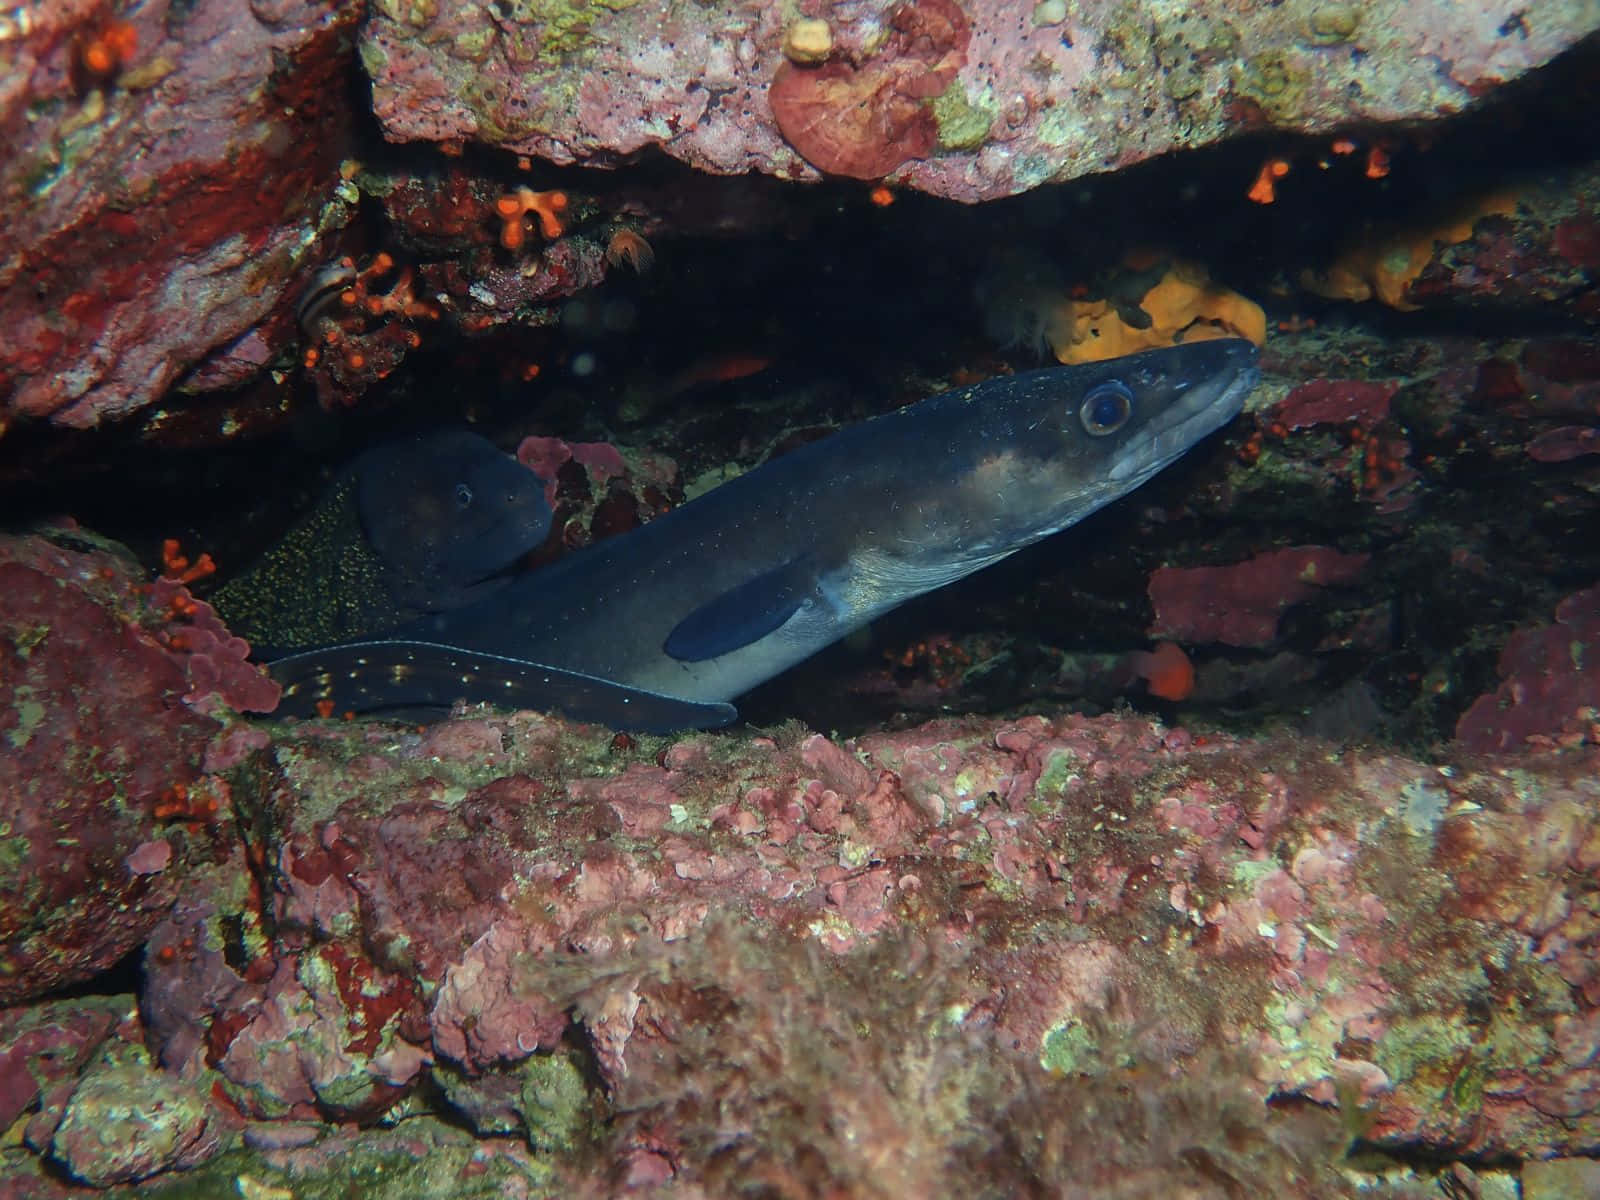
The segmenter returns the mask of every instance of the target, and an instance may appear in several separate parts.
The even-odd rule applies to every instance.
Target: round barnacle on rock
[[[822,62],[832,53],[833,41],[831,28],[826,20],[814,18],[800,18],[791,23],[786,30],[783,45],[783,53],[792,63],[811,64]]]
[[[1359,6],[1351,4],[1326,4],[1315,7],[1307,18],[1307,30],[1311,41],[1319,45],[1336,45],[1350,40],[1360,25],[1361,11]]]
[[[1033,9],[1031,16],[1032,23],[1036,26],[1049,26],[1058,25],[1065,21],[1068,14],[1068,8],[1066,0],[1041,0]]]

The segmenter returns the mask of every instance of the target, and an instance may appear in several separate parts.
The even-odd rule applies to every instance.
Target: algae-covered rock
[[[209,1078],[188,1079],[155,1070],[143,1049],[123,1046],[113,1050],[87,1071],[72,1094],[51,1145],[51,1156],[76,1178],[97,1187],[141,1180],[166,1170],[194,1166],[221,1151],[231,1135],[211,1102]]]

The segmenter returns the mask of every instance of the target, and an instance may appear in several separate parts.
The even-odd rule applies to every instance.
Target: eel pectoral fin
[[[702,662],[745,647],[774,632],[791,618],[817,586],[817,576],[812,556],[807,554],[765,571],[729,589],[692,611],[671,630],[661,647],[668,656],[682,662]]]
[[[505,707],[560,711],[571,719],[640,732],[661,733],[726,725],[737,718],[737,710],[730,703],[693,701],[529,661],[421,641],[379,640],[341,644],[292,655],[269,664],[269,671],[284,689],[275,715],[309,717],[331,704],[332,711],[438,708],[457,698]]]

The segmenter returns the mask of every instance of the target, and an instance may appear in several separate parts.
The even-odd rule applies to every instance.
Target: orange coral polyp
[[[539,216],[542,235],[549,241],[561,236],[564,228],[557,215],[567,209],[569,202],[567,195],[561,191],[550,191],[542,193],[531,193],[532,201],[529,208]]]
[[[537,217],[542,235],[547,241],[559,238],[565,230],[559,216],[570,206],[567,194],[558,190],[536,192],[523,185],[512,193],[499,197],[495,203],[495,211],[502,221],[500,241],[505,248],[515,250],[525,242],[524,217],[530,213]]]
[[[98,79],[106,79],[117,73],[133,55],[137,47],[137,30],[128,22],[113,22],[98,34],[81,45],[78,52],[78,60],[84,72]]]
[[[116,66],[116,59],[110,47],[106,46],[103,42],[97,40],[89,43],[83,50],[82,58],[84,67],[90,72],[96,75],[109,75]]]
[[[1276,200],[1274,181],[1273,177],[1266,166],[1263,166],[1254,181],[1247,193],[1247,198],[1253,202],[1260,204],[1271,204]]]

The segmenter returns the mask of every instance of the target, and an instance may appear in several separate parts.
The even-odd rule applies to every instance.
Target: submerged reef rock
[[[0,134],[8,150],[0,164],[0,204],[7,216],[0,255],[0,422],[41,417],[82,427],[149,405],[199,363],[216,386],[249,378],[273,357],[292,333],[291,320],[270,321],[294,273],[307,259],[335,193],[338,144],[350,118],[340,99],[357,8],[291,1],[243,6],[230,0],[115,7],[85,0],[16,7],[0,30]]]
[[[717,1190],[731,1177],[799,1172],[849,1193],[954,1195],[957,1185],[1101,1195],[1141,1178],[1175,1189],[1221,1177],[1279,1194],[1355,1195],[1342,1155],[1353,1143],[1406,1155],[1514,1159],[1579,1153],[1600,1135],[1600,912],[1600,778],[1593,748],[1498,766],[1431,766],[1381,751],[1338,751],[1314,742],[1205,737],[1139,717],[962,718],[843,741],[794,730],[631,742],[531,714],[462,717],[425,730],[340,723],[289,726],[232,770],[232,800],[260,886],[192,894],[152,938],[140,1015],[150,1058],[113,1048],[70,1087],[88,1050],[69,1050],[23,1094],[54,1096],[53,1154],[81,1179],[108,1182],[219,1153],[237,1129],[281,1171],[292,1148],[331,1144],[332,1125],[434,1111],[461,1114],[484,1133],[518,1133],[548,1168],[616,1186],[671,1182]],[[120,1112],[117,1094],[170,1094],[169,1120],[128,1141],[88,1137],[90,1114]],[[35,1048],[54,1027],[69,1048],[106,1034],[66,1010],[15,1028]]]
[[[1312,0],[1174,5],[1146,0],[801,0],[728,5],[617,0],[28,0],[0,14],[0,1014],[0,1199],[402,1196],[409,1200],[629,1196],[1564,1200],[1600,1195],[1600,11],[1593,0]],[[738,698],[738,724],[662,737],[456,702],[460,671],[422,676],[427,712],[289,720],[261,658],[278,628],[321,643],[352,579],[404,584],[345,607],[363,633],[506,583],[534,595],[542,571],[842,428],[1057,360],[1094,363],[1130,350],[1229,334],[1255,343],[1259,379],[1240,413],[1122,503],[896,609]],[[984,486],[1039,504],[1032,458],[928,438],[849,484],[906,513],[913,479],[953,515]],[[732,542],[702,539],[651,578],[565,596],[615,644],[624,607],[741,560]],[[509,539],[456,527],[491,481],[443,472],[440,429],[486,438],[524,522]],[[322,537],[284,536],[366,453],[398,439],[422,455]],[[959,510],[962,564],[996,545],[974,510]],[[817,523],[821,478],[782,497],[796,524]],[[515,656],[515,612],[492,625]]]
[[[204,653],[173,648],[172,642],[208,632],[169,611],[153,612],[139,591],[135,565],[113,554],[33,538],[0,540],[0,674],[7,687],[0,728],[7,747],[0,766],[0,1003],[10,1003],[89,978],[143,943],[194,871],[215,854],[214,826],[227,812],[228,784],[203,768],[204,755],[223,727],[195,706],[212,708],[234,667],[230,658],[221,668]],[[254,668],[240,664],[249,679],[259,679]]]
[[[806,176],[818,171],[864,176],[893,172],[910,187],[965,201],[992,199],[1262,127],[1320,132],[1353,122],[1426,119],[1461,110],[1485,91],[1553,58],[1593,28],[1594,12],[1586,0],[1553,0],[1515,28],[1500,12],[1450,2],[1347,4],[1302,0],[1271,6],[1217,6],[1173,12],[1157,4],[893,0],[805,9],[808,18],[828,21],[827,47],[795,53],[788,8],[768,4],[732,10],[702,6],[528,4],[499,16],[465,0],[424,5],[378,4],[360,45],[379,119],[393,141],[478,141],[559,162],[607,161],[652,145],[706,172]]]
[[[1554,624],[1516,631],[1507,642],[1498,661],[1502,682],[1497,690],[1479,698],[1460,720],[1455,735],[1468,748],[1483,751],[1519,750],[1555,744],[1600,743],[1600,585],[1568,596],[1556,609]]]

